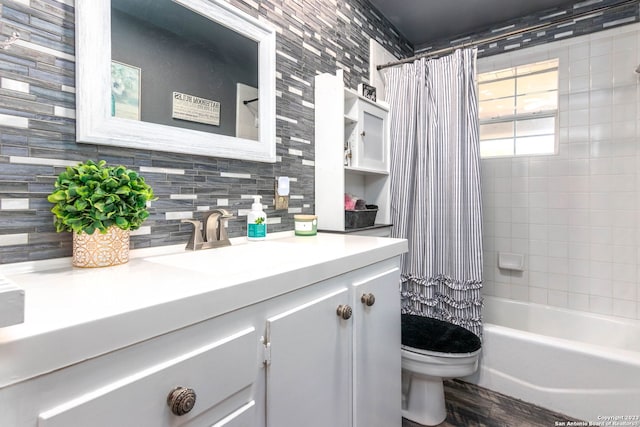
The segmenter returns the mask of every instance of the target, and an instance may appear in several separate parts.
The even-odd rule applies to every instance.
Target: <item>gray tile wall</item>
[[[318,73],[344,68],[347,86],[354,88],[368,77],[369,38],[374,38],[399,57],[411,54],[413,49],[366,0],[230,1],[236,6],[251,15],[264,17],[277,27],[277,163],[270,164],[170,153],[122,149],[75,143],[75,102],[74,13],[73,0],[3,0],[0,4],[0,40],[4,40],[14,31],[21,33],[20,41],[0,53],[0,264],[69,256],[71,252],[71,234],[55,232],[47,196],[57,175],[68,165],[89,159],[103,159],[112,164],[123,164],[142,173],[160,198],[152,204],[151,216],[132,239],[132,248],[187,243],[190,225],[179,223],[182,217],[199,217],[199,210],[222,206],[233,211],[236,217],[229,222],[231,236],[245,235],[246,218],[237,214],[250,208],[252,194],[261,194],[270,220],[269,231],[293,230],[293,214],[314,212],[314,131],[313,78]],[[292,177],[290,207],[288,211],[272,210],[273,186],[275,176]]]
[[[416,53],[424,53],[454,46],[455,47],[465,44],[478,44],[478,56],[482,57],[534,46],[562,39],[579,36],[640,21],[639,0],[584,0],[565,7],[549,9],[535,14],[523,17],[471,34],[462,34],[451,39],[435,41],[427,47],[419,49]],[[481,41],[529,28],[535,28],[522,34],[487,43],[481,43]]]

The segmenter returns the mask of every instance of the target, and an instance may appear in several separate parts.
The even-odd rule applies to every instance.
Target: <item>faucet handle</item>
[[[189,240],[186,246],[186,249],[195,250],[200,249],[204,243],[203,238],[201,230],[202,228],[202,222],[198,220],[186,219],[182,219],[181,222],[184,223],[191,223],[194,227],[194,231]]]
[[[219,240],[222,241],[228,241],[229,239],[226,229],[226,227],[228,219],[233,217],[233,215],[227,212],[227,213],[220,216],[219,219]]]
[[[215,209],[211,212],[216,212],[220,213],[221,216],[220,217],[221,219],[225,219],[232,218],[233,216],[233,214],[227,210],[226,209],[218,208],[216,209]]]

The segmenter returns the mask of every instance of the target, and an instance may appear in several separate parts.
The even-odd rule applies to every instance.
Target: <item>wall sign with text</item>
[[[207,124],[218,126],[220,125],[220,102],[206,99],[191,95],[173,91],[172,117],[178,119]]]

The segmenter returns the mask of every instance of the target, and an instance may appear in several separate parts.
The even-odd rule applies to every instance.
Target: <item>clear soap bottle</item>
[[[267,225],[266,223],[267,217],[260,202],[261,196],[254,196],[254,202],[252,205],[251,210],[247,216],[247,239],[253,241],[265,240],[267,231]]]

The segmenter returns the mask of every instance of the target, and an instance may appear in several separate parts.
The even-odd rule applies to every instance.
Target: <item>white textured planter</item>
[[[73,232],[73,253],[72,264],[76,267],[104,267],[118,265],[128,262],[129,258],[129,248],[130,234],[129,230],[123,230],[116,226],[110,226],[106,234],[102,234],[99,230],[95,230],[93,234],[81,233]]]

